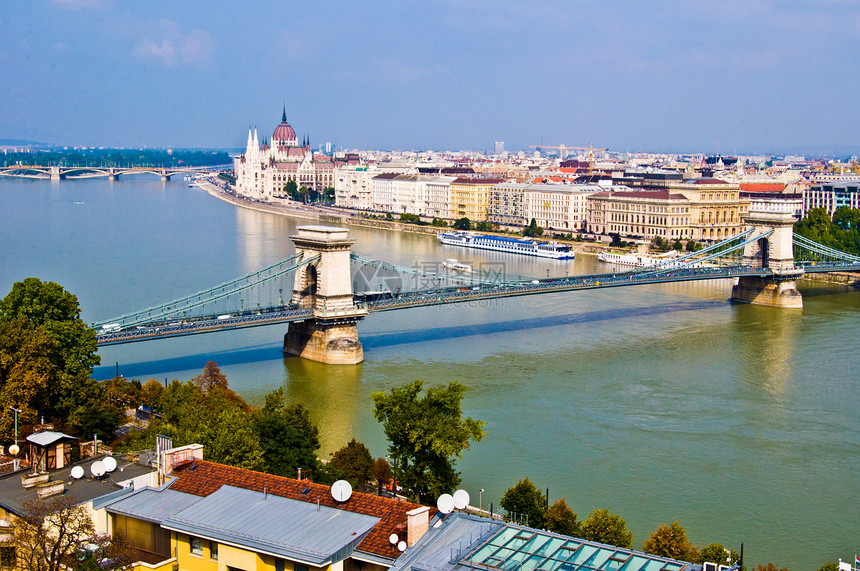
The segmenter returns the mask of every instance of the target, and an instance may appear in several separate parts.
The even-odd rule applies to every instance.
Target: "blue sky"
[[[487,150],[500,140],[510,149],[526,149],[530,145],[589,145],[623,151],[736,152],[799,150],[860,145],[860,1],[697,0],[664,2],[577,0],[518,2],[505,0],[429,2],[326,2],[50,0],[6,0],[0,20],[0,139],[20,138],[65,145],[112,146],[243,147],[249,125],[270,136],[286,103],[288,119],[300,137],[308,133],[314,146],[329,140],[339,148],[386,149]]]

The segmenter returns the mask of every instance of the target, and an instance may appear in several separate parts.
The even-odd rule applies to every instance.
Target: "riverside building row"
[[[522,227],[533,219],[543,228],[566,232],[616,233],[628,237],[715,241],[738,234],[742,229],[749,202],[741,197],[738,185],[711,178],[664,180],[627,177],[596,183],[520,183],[491,178],[475,178],[410,174],[384,173],[363,167],[338,169],[335,176],[336,206],[361,210],[455,220],[466,216],[471,222],[484,221],[510,228]]]

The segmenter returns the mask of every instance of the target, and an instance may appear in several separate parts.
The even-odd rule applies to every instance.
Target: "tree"
[[[316,451],[319,447],[319,431],[310,418],[309,411],[300,403],[285,404],[284,389],[281,387],[265,396],[265,405],[256,415],[254,425],[263,453],[266,470],[271,473],[279,475],[293,477],[298,474],[298,469],[305,471],[317,469],[318,463]]]
[[[583,538],[588,540],[624,548],[632,548],[632,532],[627,531],[624,518],[609,513],[607,509],[595,509],[582,524]]]
[[[164,386],[156,379],[150,379],[142,385],[140,399],[142,405],[152,410],[157,409],[162,396],[164,392]]]
[[[284,186],[284,190],[291,199],[295,201],[301,201],[301,196],[298,191],[297,183],[293,180],[289,180]]]
[[[694,252],[702,249],[703,247],[701,244],[692,239],[686,243],[685,249],[689,252]]]
[[[676,239],[674,243],[672,245],[672,249],[678,251],[684,250],[683,249],[683,244],[680,239]]]
[[[192,380],[197,387],[205,394],[209,394],[217,387],[222,389],[226,389],[228,385],[226,376],[221,372],[219,367],[216,362],[210,360],[205,365],[202,373],[194,377]]]
[[[95,528],[86,508],[69,495],[59,495],[43,500],[30,501],[24,504],[23,513],[14,528],[14,538],[18,567],[30,571],[60,571],[65,568],[75,568],[81,547],[93,542],[96,538]]]
[[[357,489],[361,488],[373,479],[373,459],[369,451],[365,445],[353,438],[348,444],[333,453],[332,458],[329,465],[337,469],[341,472],[343,478],[349,481],[353,488]]]
[[[768,563],[766,566],[761,564],[753,568],[753,571],[788,571],[788,569],[786,568],[779,569],[776,565],[772,563]]]
[[[546,509],[547,498],[542,491],[538,490],[534,483],[527,477],[520,480],[505,492],[500,501],[500,506],[509,512],[510,516],[523,524],[536,528],[543,528]]]
[[[463,217],[456,220],[452,223],[452,228],[459,230],[470,230],[472,227],[471,221],[467,217]]]
[[[0,404],[5,408],[11,405],[24,410],[18,421],[34,421],[36,411],[49,418],[64,419],[78,407],[82,406],[80,386],[88,380],[95,365],[99,363],[95,332],[81,320],[77,297],[66,291],[58,284],[31,277],[14,284],[8,295],[0,301],[0,340]]]
[[[444,387],[430,387],[423,397],[419,398],[423,385],[423,381],[417,380],[411,383],[392,389],[390,393],[380,391],[372,394],[375,418],[382,423],[389,443],[389,451],[395,463],[394,470],[396,479],[420,501],[422,497],[436,498],[440,494],[453,491],[460,482],[459,473],[454,469],[456,458],[462,458],[462,452],[470,448],[470,440],[478,442],[484,437],[484,421],[462,417],[461,402],[467,387],[455,381]]]
[[[528,226],[525,227],[523,231],[523,237],[537,237],[543,235],[544,229],[538,226],[535,218],[532,218]]]
[[[580,537],[582,534],[582,529],[580,524],[577,520],[577,514],[569,508],[564,498],[553,503],[545,512],[545,527],[550,531],[564,535],[575,537]]]
[[[839,567],[837,562],[829,562],[820,567],[818,571],[839,571]]]
[[[691,557],[690,561],[694,563],[701,564],[708,562],[715,563],[719,565],[731,565],[739,559],[739,554],[733,550],[729,550],[723,545],[719,543],[711,543],[706,546],[698,550],[695,557]]]
[[[680,524],[678,520],[668,525],[664,523],[657,528],[643,544],[643,551],[656,555],[681,560],[688,560],[692,547],[685,530]]]
[[[379,457],[373,462],[372,470],[373,478],[376,480],[378,488],[378,495],[382,495],[383,489],[393,478],[393,472],[388,462],[385,458]]]

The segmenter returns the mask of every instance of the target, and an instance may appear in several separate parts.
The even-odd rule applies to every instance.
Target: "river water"
[[[256,405],[268,391],[283,385],[289,397],[307,404],[320,427],[325,456],[354,437],[366,443],[374,455],[385,455],[385,436],[371,414],[370,394],[419,378],[432,385],[458,380],[471,388],[464,402],[464,414],[487,421],[485,440],[469,449],[459,463],[465,489],[486,508],[521,477],[528,476],[554,500],[563,497],[583,520],[593,508],[605,507],[625,517],[637,548],[660,523],[681,520],[693,543],[720,542],[736,548],[744,541],[747,565],[772,562],[796,570],[812,569],[860,551],[860,416],[857,405],[860,386],[860,293],[855,289],[804,283],[802,312],[729,304],[729,280],[555,294],[376,314],[359,325],[366,361],[358,366],[327,366],[281,355],[284,325],[104,348],[97,379],[120,374],[141,379],[189,379],[209,360],[217,361],[235,391]],[[85,321],[101,320],[201,290],[283,258],[294,251],[288,235],[309,222],[235,207],[181,181],[139,179],[48,182],[0,179],[4,215],[0,230],[0,295],[29,275],[59,283],[79,297]],[[449,249],[430,236],[351,227],[355,253],[408,266],[455,257],[470,264],[503,263],[507,274],[540,277],[605,270],[594,256],[582,254],[570,263]]]

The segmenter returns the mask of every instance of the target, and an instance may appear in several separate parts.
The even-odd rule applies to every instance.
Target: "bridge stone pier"
[[[737,285],[733,287],[731,297],[732,301],[785,308],[802,308],[802,297],[796,286],[796,279],[803,274],[803,270],[794,268],[793,249],[793,227],[795,220],[794,212],[798,205],[796,200],[768,197],[752,197],[749,214],[746,220],[748,227],[754,229],[752,237],[761,236],[759,240],[746,245],[744,251],[744,262],[754,267],[770,268],[773,275],[766,277],[740,277]],[[768,236],[762,236],[770,230],[774,232]]]
[[[60,167],[58,166],[50,166],[50,181],[59,181],[65,178],[65,174],[61,172]]]
[[[299,226],[297,235],[291,236],[302,261],[320,255],[319,259],[301,268],[296,271],[292,301],[304,309],[313,309],[314,318],[301,322],[292,322],[284,339],[283,352],[326,364],[356,364],[363,361],[363,348],[358,338],[357,322],[367,314],[367,310],[353,306],[353,297],[350,267],[350,251],[354,240],[349,237],[346,229],[322,226]]]

